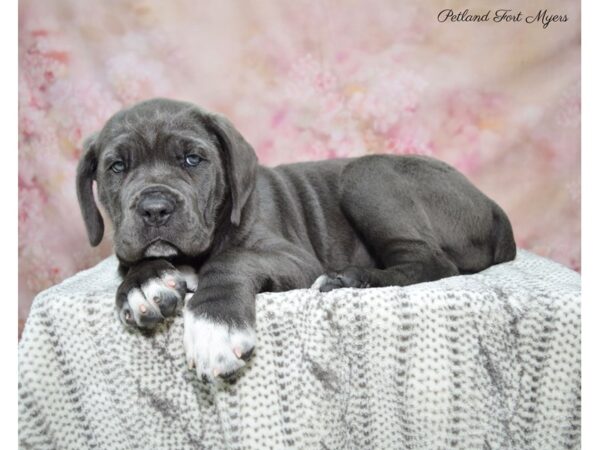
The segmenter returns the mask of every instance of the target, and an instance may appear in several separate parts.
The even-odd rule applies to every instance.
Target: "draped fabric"
[[[516,260],[489,268],[483,272],[404,287],[336,290],[325,294],[313,289],[260,294],[257,299],[257,344],[253,358],[235,383],[212,386],[198,380],[194,371],[187,370],[183,347],[183,321],[181,315],[152,336],[126,330],[116,317],[113,297],[118,282],[114,257],[40,294],[35,300],[19,346],[19,448],[46,449],[279,449],[286,448],[309,449],[574,449],[580,447],[580,274],[542,257],[520,250]]]

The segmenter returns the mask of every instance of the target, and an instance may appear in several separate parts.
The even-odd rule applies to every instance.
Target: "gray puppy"
[[[322,292],[345,287],[403,286],[482,270],[492,265],[514,259],[516,249],[510,222],[501,208],[472,185],[464,176],[445,163],[427,157],[376,155],[359,158],[293,164],[270,168],[259,166],[254,151],[228,120],[189,103],[155,98],[116,113],[99,132],[87,139],[77,174],[77,193],[91,244],[96,246],[105,233],[102,217],[94,200],[92,185],[95,179],[99,198],[114,225],[114,245],[124,279],[117,292],[116,307],[124,324],[148,330],[175,314],[189,286],[176,264],[191,265],[198,276],[198,286],[184,307],[184,344],[189,366],[195,366],[198,375],[212,381],[232,375],[245,365],[255,346],[255,297],[257,293],[310,287],[314,282]]]

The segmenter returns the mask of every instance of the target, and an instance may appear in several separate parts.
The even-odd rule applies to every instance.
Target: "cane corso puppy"
[[[153,98],[116,113],[99,132],[86,140],[77,175],[77,189],[79,201],[91,245],[98,245],[103,236],[104,222],[94,199],[92,186],[95,179],[99,198],[114,226],[114,247],[124,277],[115,297],[120,319],[125,325],[149,330],[176,313],[191,282],[177,268],[181,263],[192,267],[197,275],[197,287],[184,307],[184,346],[189,366],[195,366],[198,376],[212,381],[230,376],[244,366],[255,345],[255,297],[259,292],[309,288],[313,283],[323,292],[345,287],[358,288],[408,285],[473,272],[513,259],[516,249],[510,222],[501,208],[472,185],[462,174],[443,162],[422,156],[371,155],[359,158],[300,163],[268,168],[259,165],[252,147],[225,117],[202,110],[191,103]]]

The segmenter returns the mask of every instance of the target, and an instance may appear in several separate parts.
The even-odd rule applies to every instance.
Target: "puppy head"
[[[253,149],[227,119],[219,115],[208,113],[191,104],[167,99],[155,99],[140,103],[119,112],[109,119],[101,131],[89,137],[84,144],[84,152],[79,163],[77,174],[77,194],[91,245],[97,246],[103,237],[104,223],[93,196],[92,182],[96,180],[99,199],[113,223],[115,251],[122,261],[133,262],[149,257],[199,256],[210,248],[216,229],[225,225],[222,221],[223,216],[233,227],[239,225],[244,205],[253,189],[257,164]]]

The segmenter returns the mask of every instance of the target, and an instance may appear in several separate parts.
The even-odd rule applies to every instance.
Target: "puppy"
[[[358,288],[408,285],[483,270],[491,265],[514,259],[516,251],[511,225],[504,211],[451,166],[434,159],[418,156],[371,155],[359,158],[300,163],[268,168],[258,165],[254,150],[227,119],[186,102],[154,98],[116,113],[99,132],[86,140],[77,173],[77,194],[91,245],[97,246],[104,235],[104,222],[94,199],[92,184],[96,180],[99,199],[114,226],[114,246],[123,279],[116,296],[116,306],[123,324],[148,330],[175,314],[193,280],[175,267],[181,264],[190,265],[198,276],[195,291],[184,307],[184,346],[189,366],[195,366],[198,376],[213,381],[231,376],[244,366],[255,345],[255,295],[264,291],[282,291],[315,285],[323,292],[346,287]]]

